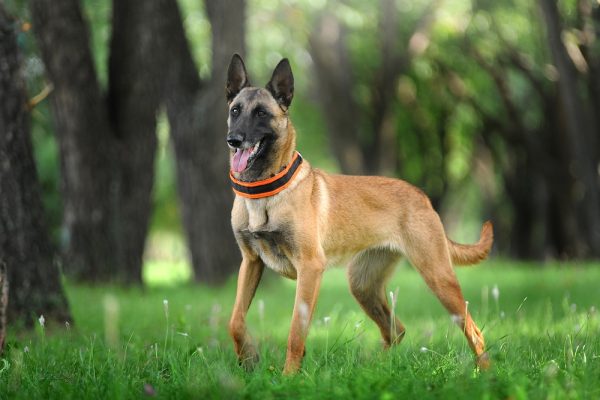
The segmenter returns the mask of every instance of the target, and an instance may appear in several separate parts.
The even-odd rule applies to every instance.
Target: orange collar
[[[232,172],[229,174],[233,191],[240,196],[253,199],[262,198],[272,196],[286,189],[291,183],[300,170],[299,168],[303,160],[301,155],[296,151],[291,161],[286,168],[274,176],[270,178],[258,181],[250,182],[246,182],[238,180],[234,177]]]

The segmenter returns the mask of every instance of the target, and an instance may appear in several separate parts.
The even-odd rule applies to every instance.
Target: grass
[[[259,344],[261,361],[254,372],[248,373],[238,367],[226,327],[235,292],[235,279],[219,289],[182,285],[130,289],[67,285],[75,322],[74,326],[39,327],[34,335],[10,334],[7,352],[0,361],[0,399],[69,398],[193,398],[374,398],[378,399],[415,398],[555,399],[600,397],[600,320],[598,313],[600,273],[598,266],[530,268],[504,262],[489,262],[476,268],[457,270],[470,309],[486,336],[489,352],[494,363],[492,370],[484,373],[474,370],[472,356],[461,333],[411,267],[401,266],[389,286],[389,290],[398,290],[396,313],[407,327],[407,336],[401,345],[387,351],[381,350],[377,327],[365,317],[348,292],[343,270],[333,270],[326,273],[309,339],[302,372],[292,378],[281,376],[293,300],[294,282],[271,277],[261,284],[248,317],[249,329]],[[496,302],[491,292],[496,284],[500,296]]]

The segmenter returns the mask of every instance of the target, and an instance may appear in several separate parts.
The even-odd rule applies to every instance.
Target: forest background
[[[297,86],[290,115],[298,131],[298,148],[313,165],[333,173],[387,175],[407,180],[425,191],[440,214],[451,239],[471,243],[485,219],[495,222],[495,259],[530,261],[529,268],[542,268],[555,260],[570,266],[600,258],[600,4],[596,1],[409,1],[240,0],[216,1],[134,0],[9,0],[0,2],[0,268],[0,280],[9,282],[8,321],[30,327],[43,313],[48,320],[64,321],[72,319],[62,283],[132,286],[194,282],[219,287],[237,271],[240,258],[228,223],[232,194],[227,181],[225,72],[233,52],[244,55],[253,84],[265,85],[275,64],[283,57],[290,58]]]

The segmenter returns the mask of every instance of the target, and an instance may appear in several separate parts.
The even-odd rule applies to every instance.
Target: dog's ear
[[[228,70],[228,74],[226,88],[226,94],[227,102],[230,103],[241,90],[246,87],[251,85],[250,84],[249,80],[244,63],[240,55],[236,53],[232,57]]]
[[[294,80],[290,64],[287,58],[283,58],[276,67],[271,78],[266,87],[281,106],[287,109],[290,105],[293,97],[294,89]]]

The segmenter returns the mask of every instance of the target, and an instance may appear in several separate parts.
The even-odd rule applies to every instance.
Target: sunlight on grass
[[[192,280],[192,270],[189,262],[184,260],[171,262],[173,261],[150,260],[145,262],[143,272],[143,278],[144,284],[151,287],[156,286],[172,286],[189,282]]]
[[[187,283],[191,281],[193,277],[193,273],[186,247],[184,239],[181,234],[164,231],[152,231],[148,238],[145,251],[142,278],[145,285],[150,287],[163,286],[172,286]]]

